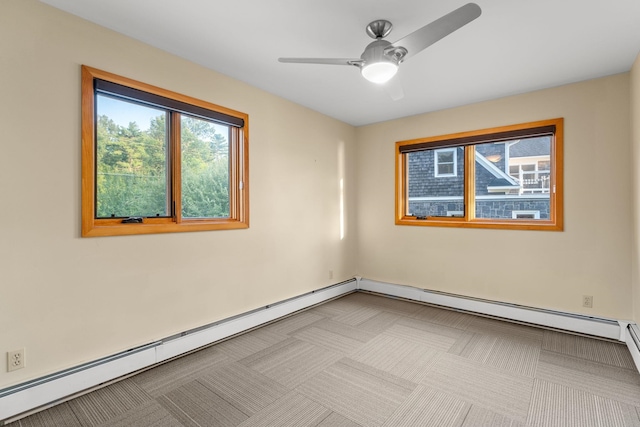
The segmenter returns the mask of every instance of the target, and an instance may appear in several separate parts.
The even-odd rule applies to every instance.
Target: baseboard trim
[[[408,286],[357,278],[259,308],[218,322],[178,334],[171,337],[24,383],[0,390],[0,424],[20,418],[28,413],[65,400],[69,397],[189,352],[321,303],[358,290],[373,292],[393,297],[406,299],[499,318],[626,342],[637,368],[640,373],[640,330],[636,323],[535,308],[469,297]]]
[[[510,320],[604,338],[625,341],[625,332],[620,323],[629,324],[617,320],[549,310],[468,297],[459,295],[376,281],[358,277],[358,289],[382,294],[446,307]]]
[[[40,378],[0,390],[0,426],[10,419],[15,420],[31,411],[60,402],[73,395],[170,359],[286,316],[337,297],[356,291],[357,281],[353,279],[269,305],[208,325],[188,331],[130,350]]]
[[[630,352],[636,367],[640,373],[640,329],[637,324],[630,324],[627,326],[626,343],[628,348]]]

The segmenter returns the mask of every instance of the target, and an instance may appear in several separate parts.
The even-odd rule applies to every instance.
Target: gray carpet
[[[512,426],[640,426],[640,379],[627,348],[622,344],[570,335],[357,292],[184,357],[15,422],[10,426],[238,426],[345,427],[368,426]]]

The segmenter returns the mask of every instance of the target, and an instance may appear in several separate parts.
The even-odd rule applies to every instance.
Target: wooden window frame
[[[563,117],[546,120],[451,134],[396,142],[395,155],[395,225],[483,228],[525,230],[563,231],[563,218]],[[475,218],[475,145],[489,142],[542,135],[551,135],[550,159],[551,163],[550,216],[548,220],[499,219]],[[408,173],[407,154],[412,152],[437,149],[447,147],[464,147],[464,204],[466,208],[463,217],[424,217],[408,216]]]
[[[82,130],[81,134],[82,146],[82,219],[81,236],[86,237],[147,234],[216,230],[244,229],[249,227],[249,158],[248,115],[204,101],[83,65],[82,70]],[[230,165],[229,200],[230,215],[226,218],[209,218],[185,219],[181,218],[180,151],[179,126],[172,122],[171,131],[174,142],[171,146],[171,188],[172,198],[175,205],[169,218],[144,218],[142,223],[122,223],[122,218],[96,218],[96,135],[95,106],[96,100],[95,83],[96,79],[120,85],[180,103],[187,104],[195,109],[204,109],[215,115],[217,113],[237,119],[242,126],[232,126],[229,150]],[[179,122],[180,116],[176,113],[173,120]]]

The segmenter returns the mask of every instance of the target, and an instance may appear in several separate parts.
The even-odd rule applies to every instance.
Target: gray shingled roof
[[[506,179],[502,178],[493,178],[489,183],[487,187],[510,187],[519,188],[519,186],[514,184]]]
[[[543,136],[541,137],[537,137],[521,139],[520,141],[510,146],[509,151],[509,157],[525,157],[546,155],[550,155],[550,136]]]

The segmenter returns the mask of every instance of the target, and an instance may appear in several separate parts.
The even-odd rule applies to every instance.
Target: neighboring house
[[[550,137],[545,136],[476,145],[475,164],[476,218],[535,219],[548,219],[550,198]],[[417,216],[464,216],[464,147],[451,147],[409,153],[409,214]]]

